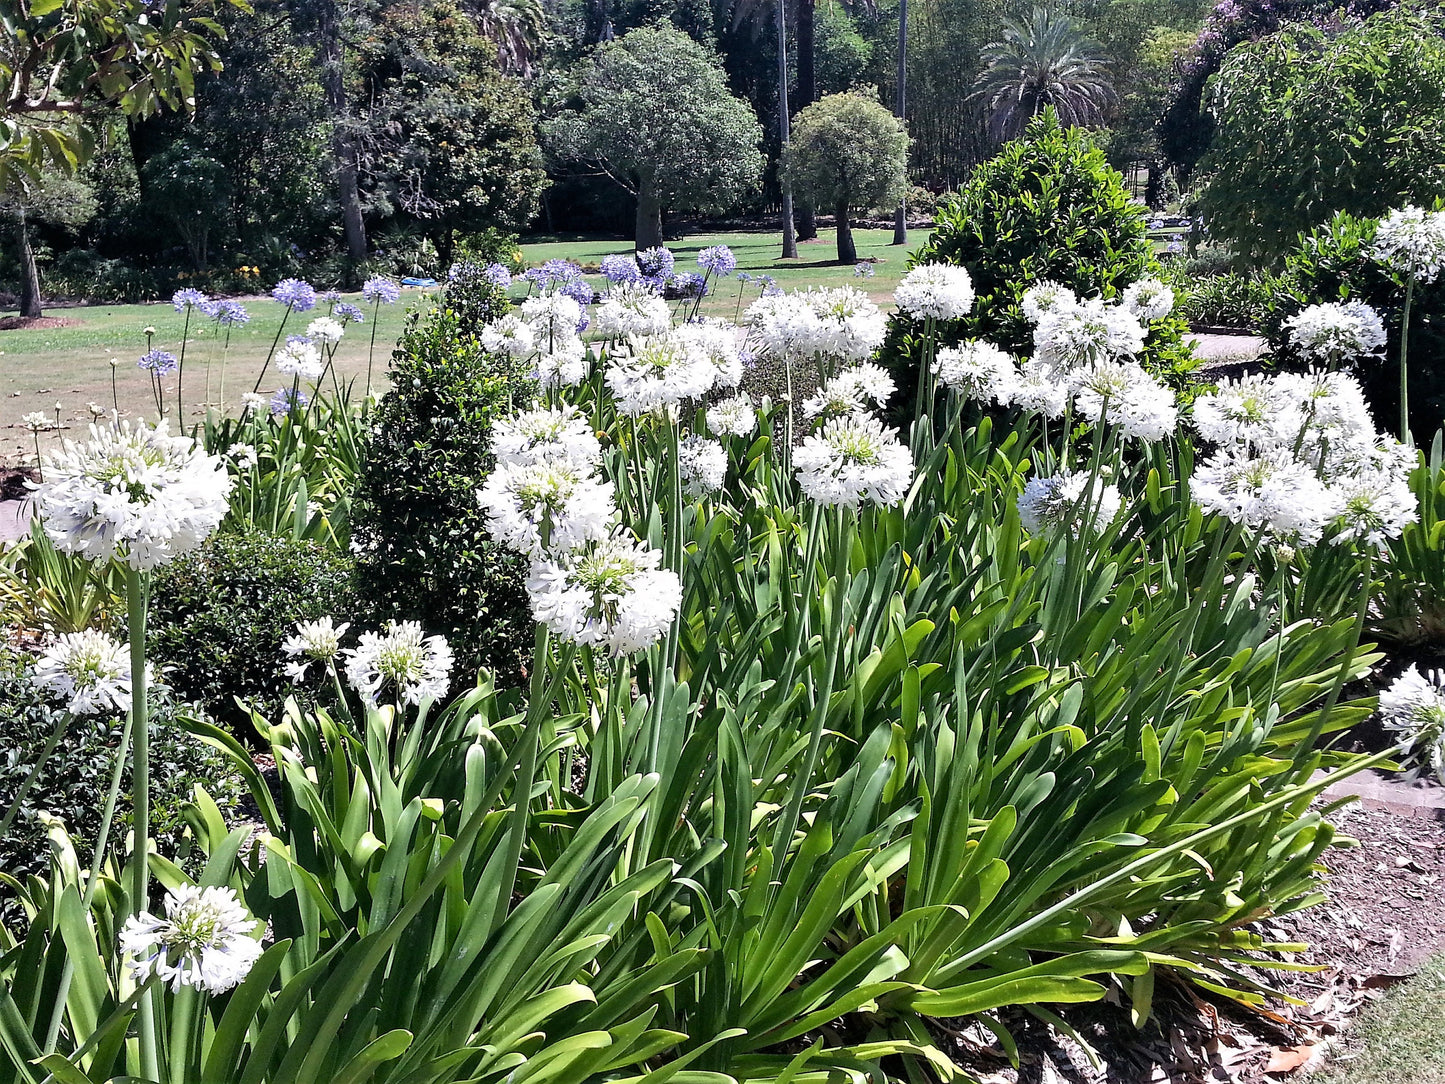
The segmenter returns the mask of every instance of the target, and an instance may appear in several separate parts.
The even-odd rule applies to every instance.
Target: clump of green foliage
[[[352,612],[351,558],[317,542],[256,532],[216,534],[199,549],[161,568],[155,576],[148,627],[149,655],[164,668],[166,679],[181,699],[202,703],[210,714],[244,736],[252,737],[249,711],[237,706],[237,698],[268,719],[277,717],[287,696],[296,691],[282,671],[281,643],[292,633],[297,622],[330,616],[342,621]]]
[[[1209,153],[1201,164],[1210,177],[1199,204],[1212,234],[1253,262],[1279,263],[1300,231],[1310,229],[1336,209],[1359,215],[1379,215],[1400,204],[1430,200],[1445,183],[1445,16],[1404,5],[1361,21],[1328,28],[1294,21],[1266,39],[1234,48],[1210,85],[1211,112],[1217,123]]]
[[[42,813],[61,819],[74,842],[80,863],[92,859],[124,719],[94,715],[71,720],[60,743],[45,763],[0,844],[0,871],[21,880],[49,869],[47,830]],[[151,709],[151,832],[165,853],[174,853],[185,826],[183,810],[197,784],[203,785],[221,808],[229,808],[243,791],[241,781],[222,752],[194,740],[176,721],[181,714],[203,715],[197,706],[183,704],[162,687],[156,689]],[[0,812],[7,811],[35,765],[61,715],[30,683],[32,660],[23,652],[0,648]],[[113,854],[123,846],[131,821],[127,766],[109,838]],[[17,907],[4,885],[0,883],[0,922],[17,918]]]
[[[503,683],[519,679],[521,653],[531,640],[531,621],[524,588],[526,563],[489,539],[476,494],[494,464],[489,428],[530,395],[532,384],[515,361],[483,351],[476,334],[481,324],[505,310],[503,294],[479,276],[466,275],[449,284],[441,303],[424,317],[413,318],[392,359],[392,387],[372,417],[371,435],[353,506],[352,536],[357,556],[356,585],[362,608],[373,621],[417,620],[431,632],[447,635],[457,659],[456,679],[467,683],[479,667],[489,667]]]

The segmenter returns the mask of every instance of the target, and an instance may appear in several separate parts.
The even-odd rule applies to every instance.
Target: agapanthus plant
[[[250,916],[231,888],[182,885],[167,892],[164,919],[145,912],[129,917],[120,934],[121,953],[130,958],[132,975],[139,984],[154,977],[178,992],[184,985],[213,994],[223,993],[242,983],[264,949],[256,935],[263,925]]]
[[[1415,665],[1411,666],[1379,695],[1379,706],[1382,725],[1398,740],[1398,749],[1407,766],[1406,778],[1417,778],[1428,770],[1445,784],[1445,679],[1439,671],[1431,671],[1428,678],[1422,675]]]
[[[418,622],[390,622],[383,633],[369,632],[361,634],[358,645],[346,653],[345,671],[348,682],[369,705],[380,706],[384,695],[397,702],[415,705],[444,696],[449,686],[454,657],[445,637],[425,634]]]

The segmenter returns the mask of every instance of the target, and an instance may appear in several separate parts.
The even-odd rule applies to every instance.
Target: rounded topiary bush
[[[354,608],[351,586],[352,559],[319,543],[257,532],[223,533],[212,536],[201,548],[163,567],[154,579],[148,628],[149,652],[180,699],[199,702],[218,720],[245,737],[253,737],[248,713],[236,705],[236,697],[270,720],[277,717],[286,697],[296,691],[284,673],[281,646],[297,622],[327,616],[346,621]]]
[[[1272,356],[1283,366],[1300,369],[1305,364],[1290,344],[1284,322],[1311,303],[1363,300],[1380,314],[1387,332],[1385,355],[1355,367],[1377,424],[1393,433],[1398,427],[1399,382],[1398,359],[1404,290],[1393,276],[1367,255],[1379,220],[1338,212],[1326,223],[1304,235],[1286,259],[1286,278],[1292,288],[1276,296],[1269,310],[1266,329]],[[1410,327],[1410,423],[1418,442],[1426,445],[1445,419],[1445,279],[1429,284],[1415,284]]]
[[[529,399],[535,386],[514,361],[482,350],[476,334],[481,322],[504,311],[505,299],[497,288],[471,281],[449,284],[443,303],[423,318],[414,317],[392,358],[392,388],[372,414],[368,445],[353,506],[352,539],[357,555],[357,587],[364,613],[371,622],[413,620],[448,638],[456,659],[453,683],[468,684],[480,667],[488,667],[502,684],[516,683],[534,632],[525,591],[526,562],[490,539],[476,495],[494,464],[490,431],[492,423]],[[460,292],[465,301],[454,305],[451,298]]]
[[[938,330],[944,343],[973,338],[985,339],[1018,356],[1032,354],[1032,327],[1021,310],[1022,295],[1037,282],[1056,281],[1080,295],[1115,300],[1131,282],[1162,273],[1147,233],[1144,208],[1131,200],[1123,179],[1082,129],[1062,127],[1050,109],[1030,123],[1022,138],[1006,145],[995,157],[979,166],[966,185],[939,206],[933,236],[914,256],[910,264],[947,263],[968,269],[977,295],[971,314]],[[1142,361],[1154,371],[1166,376],[1190,367],[1191,356],[1182,339],[1187,326],[1177,317],[1154,322]],[[895,315],[883,354],[901,389],[914,389],[922,344],[921,326]]]

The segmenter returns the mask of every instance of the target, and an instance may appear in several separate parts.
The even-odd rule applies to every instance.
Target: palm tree
[[[472,15],[479,31],[497,45],[499,66],[503,72],[525,78],[530,78],[542,46],[546,23],[545,14],[540,0],[471,0],[466,6]]]
[[[1005,20],[1002,38],[985,46],[982,56],[985,64],[970,99],[985,102],[991,131],[1000,139],[1015,138],[1032,118],[1051,106],[1064,124],[1082,125],[1098,121],[1115,96],[1102,61],[1094,53],[1099,47],[1087,38],[1078,24],[1064,13],[1036,6],[1026,21]]]

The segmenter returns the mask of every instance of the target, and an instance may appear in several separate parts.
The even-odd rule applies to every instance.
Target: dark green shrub
[[[1285,261],[1292,288],[1277,295],[1269,311],[1266,326],[1271,352],[1282,365],[1295,368],[1304,364],[1290,347],[1284,321],[1310,304],[1359,298],[1379,311],[1387,329],[1386,359],[1359,366],[1357,372],[1377,422],[1392,431],[1398,427],[1399,384],[1397,363],[1404,290],[1393,277],[1365,254],[1374,236],[1377,220],[1339,212],[1328,222],[1302,237]],[[1445,278],[1428,285],[1416,284],[1412,308],[1409,347],[1411,428],[1418,438],[1427,439],[1445,420]]]
[[[493,465],[489,426],[530,395],[530,382],[514,361],[483,352],[475,334],[480,322],[501,312],[505,303],[499,290],[470,276],[465,282],[449,284],[443,302],[423,319],[414,316],[392,358],[392,387],[371,418],[371,432],[352,513],[352,536],[357,555],[357,588],[371,621],[418,620],[429,632],[447,635],[457,659],[456,681],[469,682],[478,667],[487,666],[503,683],[516,681],[533,632],[525,592],[526,563],[489,539],[476,494]]]
[[[328,616],[347,621],[353,609],[352,559],[319,543],[256,533],[214,535],[198,550],[164,567],[155,577],[148,630],[149,652],[180,699],[199,702],[208,712],[243,736],[252,737],[249,716],[235,704],[235,697],[252,705],[265,717],[275,718],[293,687],[282,671],[281,645],[298,621]]]
[[[62,820],[74,841],[81,863],[91,861],[123,723],[120,718],[88,717],[73,720],[33,786],[0,844],[0,871],[19,879],[45,870],[49,861],[45,827],[39,816],[44,811]],[[151,829],[164,854],[174,855],[184,824],[181,813],[199,782],[224,810],[231,807],[244,788],[222,753],[192,738],[175,723],[179,712],[199,713],[199,708],[182,706],[158,689],[151,709]],[[23,653],[0,648],[0,812],[7,811],[47,742],[59,717],[29,683],[32,660]],[[112,847],[122,847],[131,822],[128,766],[110,837]],[[0,883],[0,922],[16,918],[16,905],[8,890]]]
[[[1287,276],[1261,272],[1248,275],[1230,272],[1200,276],[1181,274],[1172,270],[1164,278],[1176,292],[1176,313],[1192,325],[1212,326],[1261,331],[1269,326],[1270,314],[1280,295],[1292,290],[1292,280]]]
[[[977,299],[970,315],[939,330],[946,342],[982,337],[1017,355],[1032,354],[1032,328],[1020,309],[1021,296],[1033,285],[1051,279],[1081,295],[1113,299],[1137,279],[1162,274],[1147,234],[1146,209],[1131,200],[1123,179],[1082,129],[1061,127],[1051,110],[1030,123],[1022,139],[1010,143],[976,170],[967,184],[939,206],[935,231],[910,263],[945,263],[965,266],[972,277]],[[1192,361],[1182,338],[1187,327],[1176,317],[1154,323],[1143,360],[1152,370],[1167,375],[1187,369]],[[920,329],[905,318],[894,317],[883,355],[902,389],[916,388],[916,369],[922,348]]]

